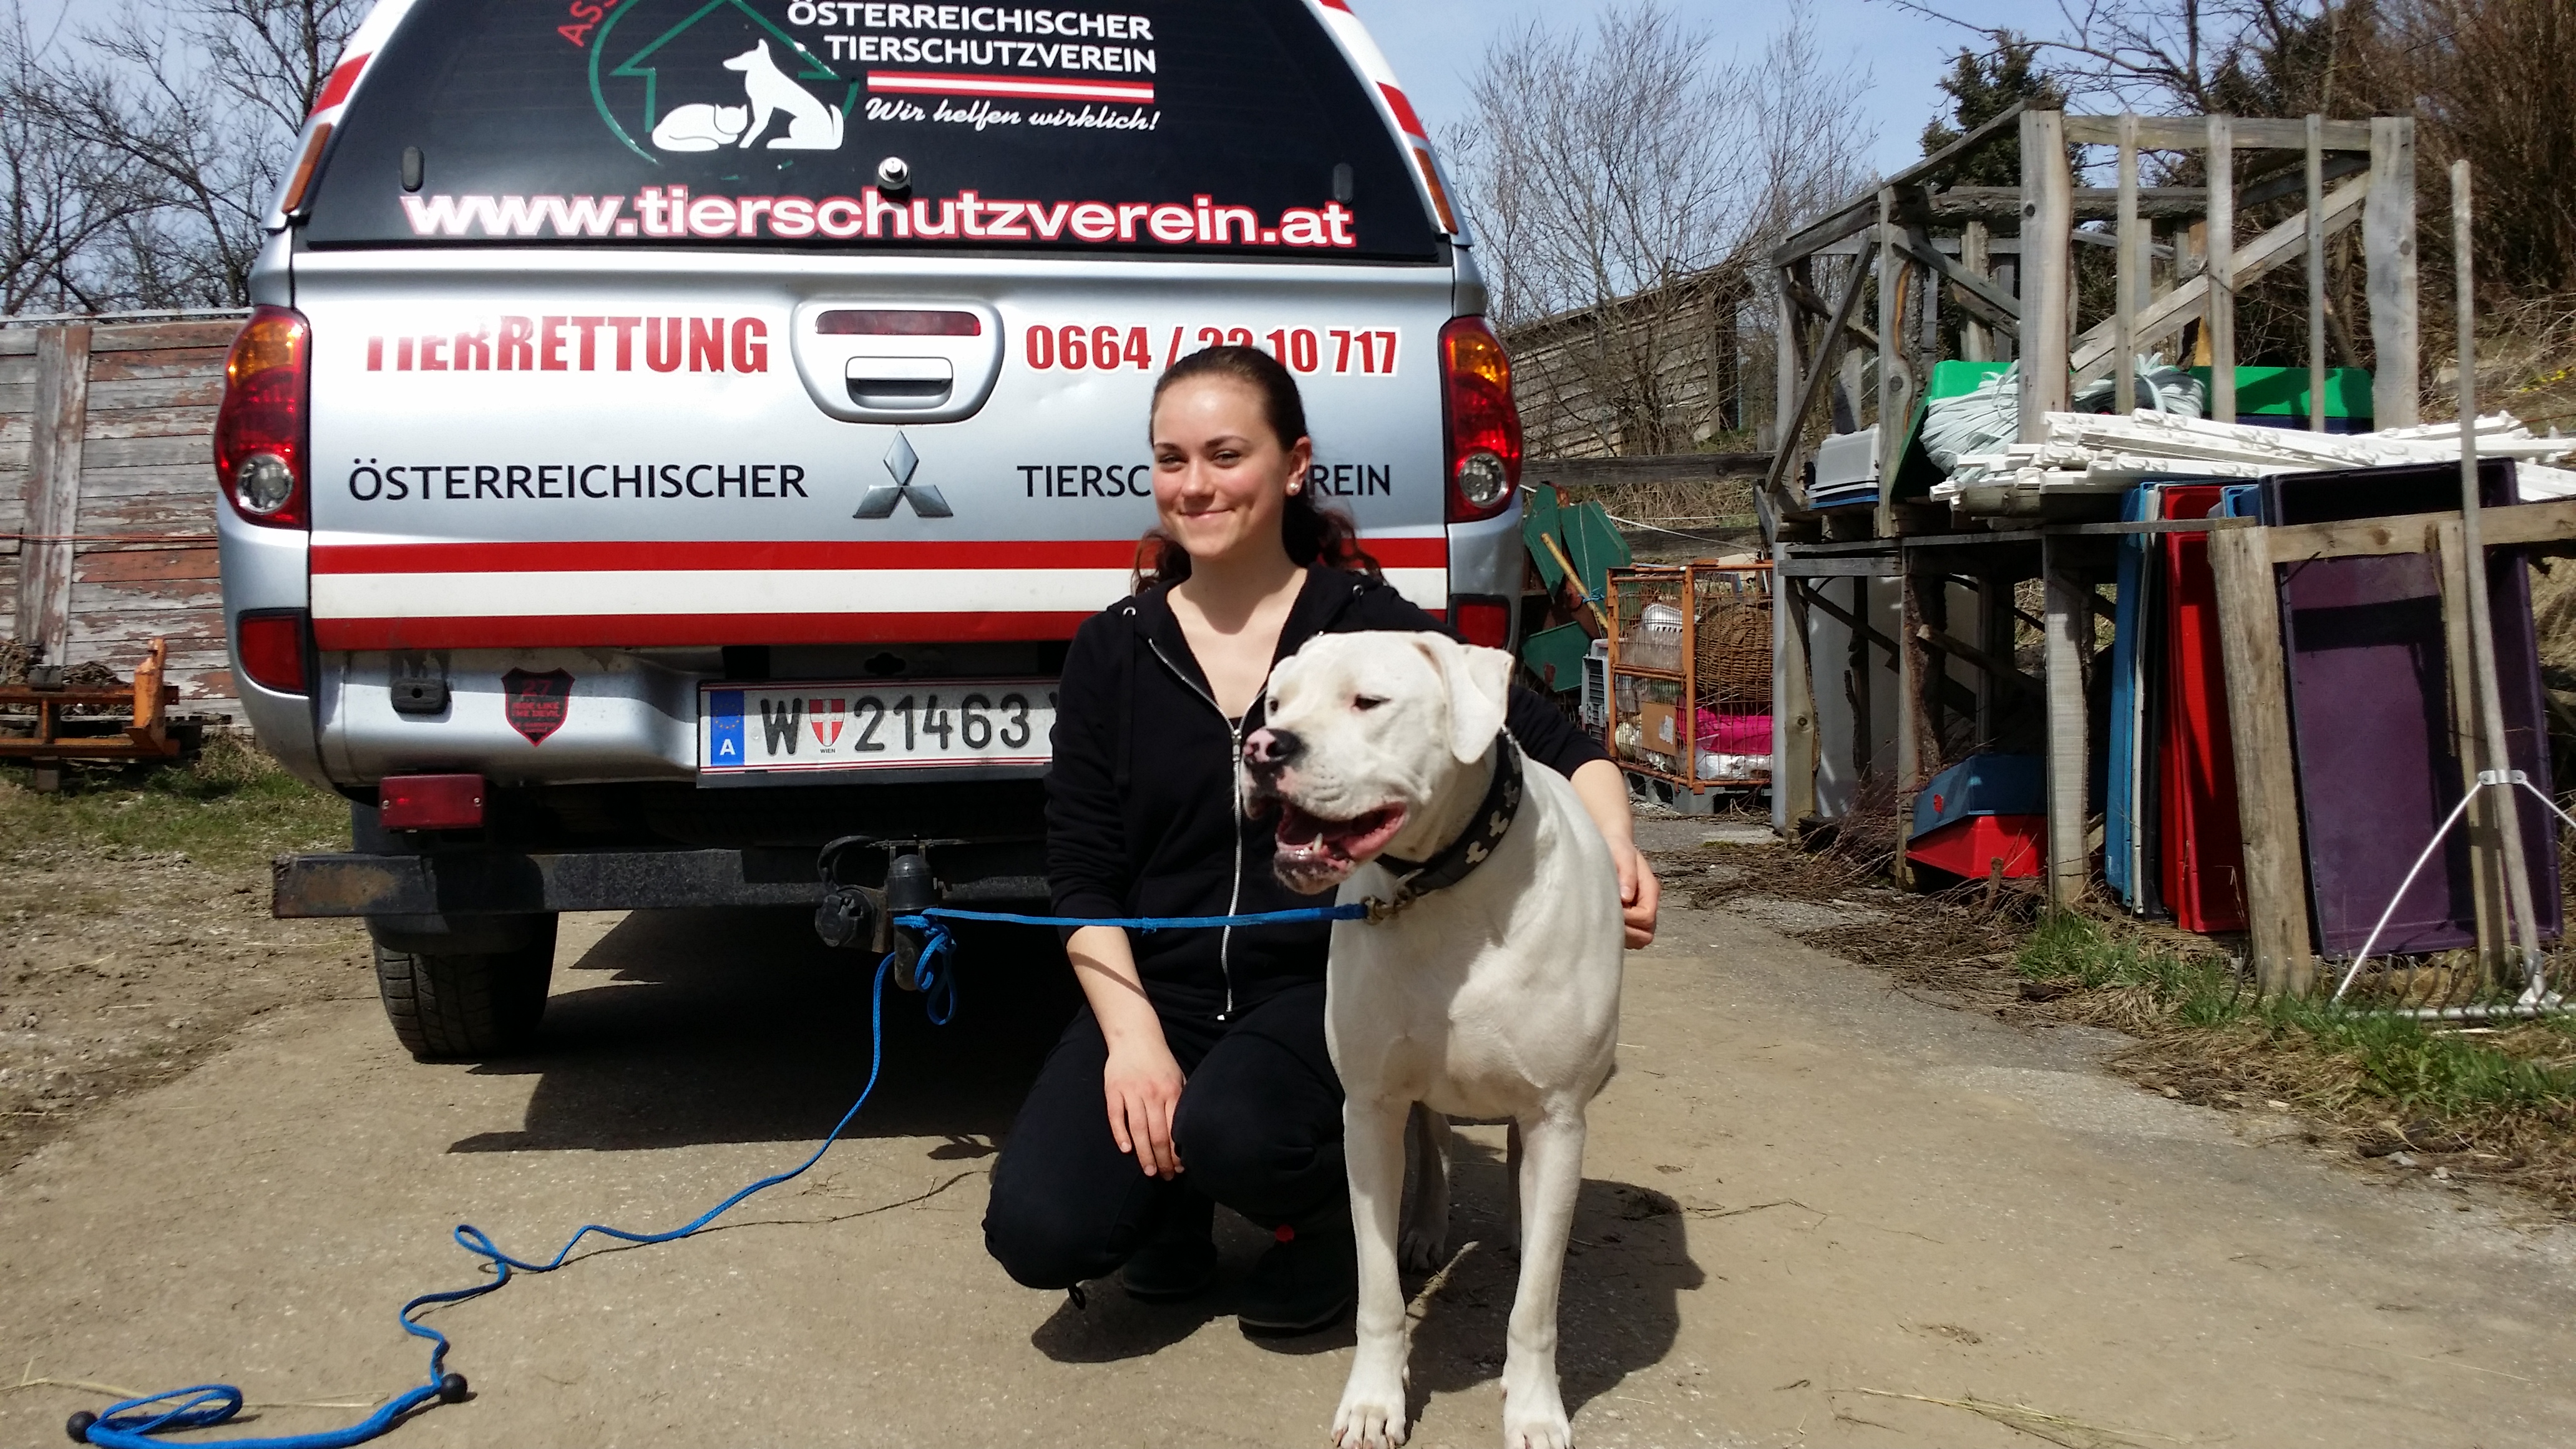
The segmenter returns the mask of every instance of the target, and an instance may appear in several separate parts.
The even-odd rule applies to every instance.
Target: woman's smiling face
[[[1162,529],[1198,563],[1282,548],[1282,514],[1288,492],[1302,486],[1311,458],[1311,443],[1302,437],[1285,446],[1273,431],[1256,388],[1225,377],[1202,377],[1175,384],[1162,395],[1152,414],[1151,433],[1155,459],[1155,497]]]

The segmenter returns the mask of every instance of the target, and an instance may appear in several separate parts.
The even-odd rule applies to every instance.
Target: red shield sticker
[[[505,715],[509,723],[534,745],[541,743],[561,726],[566,717],[574,677],[560,669],[541,674],[515,669],[504,674]]]

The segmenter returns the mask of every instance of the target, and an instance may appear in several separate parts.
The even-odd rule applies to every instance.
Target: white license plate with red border
[[[702,774],[796,770],[840,770],[936,766],[1045,764],[1049,761],[1057,682],[1049,679],[1002,679],[720,684],[701,686],[698,767]]]

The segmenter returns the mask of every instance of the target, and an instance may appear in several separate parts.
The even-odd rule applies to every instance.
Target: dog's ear
[[[1442,674],[1449,705],[1449,743],[1455,757],[1465,764],[1481,759],[1505,724],[1513,660],[1506,651],[1463,644],[1444,634],[1424,633],[1417,636]]]

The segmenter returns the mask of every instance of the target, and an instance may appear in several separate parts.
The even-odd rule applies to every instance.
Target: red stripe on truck
[[[316,99],[312,112],[316,114],[343,103],[352,92],[370,57],[365,53],[343,61],[333,70]]]
[[[314,621],[317,646],[325,651],[494,648],[710,646],[736,644],[1011,641],[1069,639],[1091,611],[1049,612],[790,614],[699,614],[323,619]]]
[[[890,542],[781,540],[775,541],[551,541],[382,544],[316,543],[311,552],[313,574],[344,575],[534,572],[692,572],[726,570],[949,569],[1125,569],[1133,564],[1136,544],[1127,540]],[[1384,568],[1445,568],[1448,542],[1441,537],[1362,538],[1361,544]]]

